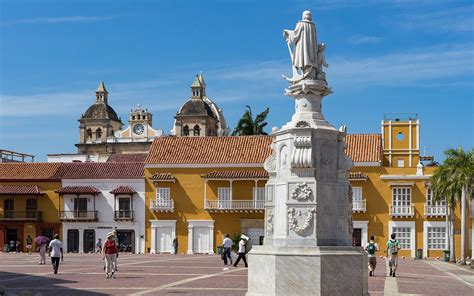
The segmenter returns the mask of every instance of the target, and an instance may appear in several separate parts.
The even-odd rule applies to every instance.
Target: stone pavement
[[[38,265],[38,256],[23,254],[0,254],[0,286],[4,286],[8,295],[74,295],[174,295],[178,294],[195,295],[245,295],[247,288],[247,269],[240,267],[223,271],[223,263],[217,255],[140,255],[120,254],[118,266],[117,279],[106,279],[102,269],[103,265],[100,255],[92,254],[65,254],[65,261],[61,263],[58,275],[54,275],[50,265]],[[369,291],[371,295],[450,295],[454,290],[456,295],[474,295],[474,273],[454,265],[436,261],[401,259],[396,278],[386,277],[387,267],[384,259],[379,259],[375,277],[369,277]]]

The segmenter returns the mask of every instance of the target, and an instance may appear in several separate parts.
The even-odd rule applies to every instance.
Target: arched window
[[[92,138],[92,130],[89,128],[86,133],[88,134],[86,134],[87,136],[87,140],[93,139]]]
[[[96,131],[96,137],[97,139],[101,139],[102,135],[102,131],[99,127]]]
[[[30,198],[26,200],[26,207],[27,217],[30,218],[34,218],[36,217],[37,207],[37,199],[35,198]]]
[[[200,136],[200,127],[197,125],[195,125],[193,129],[194,133],[194,136]]]
[[[186,125],[185,125],[182,130],[182,135],[185,136],[189,136],[189,127]]]

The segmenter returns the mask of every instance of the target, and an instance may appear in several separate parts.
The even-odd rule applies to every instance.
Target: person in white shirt
[[[365,250],[368,254],[368,262],[369,276],[375,276],[375,270],[377,262],[376,257],[376,252],[380,250],[377,243],[374,242],[375,238],[372,234],[372,236],[370,236],[370,241],[364,248]]]
[[[248,238],[248,237],[242,234],[240,242],[239,241],[238,257],[236,261],[233,265],[234,267],[238,267],[237,266],[241,259],[242,259],[245,265],[245,267],[249,267],[248,266],[246,259],[246,246]]]
[[[227,265],[227,259],[230,259],[230,264],[232,265],[231,249],[233,245],[233,241],[229,238],[229,235],[226,235],[224,239],[222,244],[223,248],[223,255],[224,265]]]
[[[59,239],[59,235],[55,234],[53,239],[49,244],[49,252],[51,259],[54,274],[58,274],[59,260],[63,261],[63,252],[62,243]]]

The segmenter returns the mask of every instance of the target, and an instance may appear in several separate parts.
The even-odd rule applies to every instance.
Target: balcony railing
[[[129,210],[116,210],[114,216],[114,220],[117,221],[129,220],[133,220],[133,211]]]
[[[414,207],[413,205],[399,206],[390,205],[390,216],[395,217],[410,217],[414,216]]]
[[[366,200],[364,199],[362,200],[353,200],[353,212],[366,212]]]
[[[255,212],[255,211],[259,212],[263,212],[264,208],[264,201],[260,200],[259,201],[251,200],[231,200],[233,201],[225,200],[207,200],[205,205],[205,209],[212,211],[229,212],[241,212],[250,211]]]
[[[98,211],[60,211],[60,220],[65,221],[97,221],[98,219]]]
[[[435,204],[431,204],[427,203],[426,205],[425,203],[425,216],[446,216],[446,207],[445,205]]]
[[[172,199],[156,199],[158,200],[151,201],[151,207],[150,205],[151,210],[159,212],[174,212],[174,200]]]
[[[0,221],[30,221],[41,222],[42,220],[42,212],[40,211],[0,211]]]

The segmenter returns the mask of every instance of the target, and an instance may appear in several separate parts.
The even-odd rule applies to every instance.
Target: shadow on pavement
[[[75,289],[62,286],[62,284],[72,283],[76,283],[76,281],[67,280],[60,278],[61,275],[54,277],[35,275],[31,275],[19,273],[15,273],[0,271],[0,296],[11,296],[20,295],[24,296],[57,295],[86,295],[84,294],[95,296],[107,295],[107,294]]]

